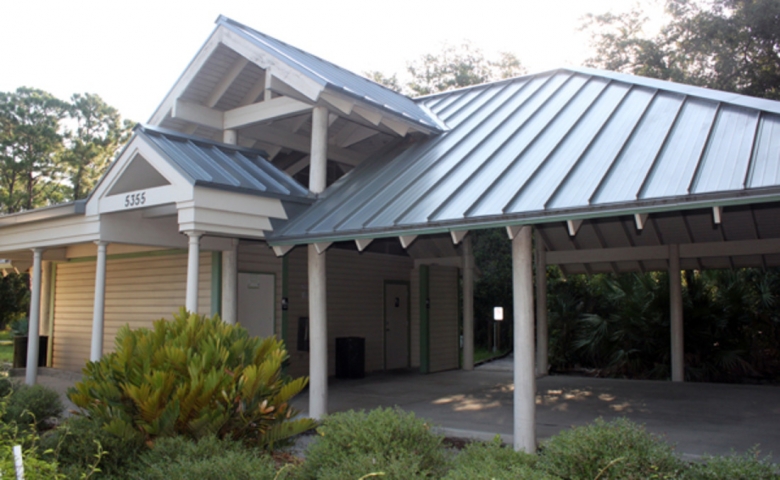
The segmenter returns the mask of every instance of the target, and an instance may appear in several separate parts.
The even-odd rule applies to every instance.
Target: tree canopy
[[[390,76],[378,71],[366,72],[369,78],[392,89],[411,96],[421,96],[517,76],[524,74],[525,70],[520,61],[514,54],[507,52],[500,52],[495,60],[486,57],[483,51],[467,41],[459,45],[445,45],[440,52],[422,55],[419,59],[409,62],[406,67],[408,79],[402,84],[396,73]]]
[[[92,94],[75,94],[66,102],[42,90],[20,86],[15,92],[0,92],[0,213],[12,213],[85,197],[105,170],[109,162],[119,147],[128,137],[131,123],[122,120],[117,110],[104,102],[99,96]]]
[[[613,14],[589,15],[583,28],[591,31],[595,55],[586,63],[590,66],[766,98],[780,99],[780,3],[776,0],[666,0],[667,21],[656,36],[648,36],[643,32],[648,20],[639,6],[626,14]]]

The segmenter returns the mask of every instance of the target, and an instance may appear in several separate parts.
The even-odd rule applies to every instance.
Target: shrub
[[[24,384],[10,386],[12,390],[8,399],[6,408],[1,421],[8,423],[16,423],[19,427],[33,425],[39,431],[44,427],[49,419],[60,417],[64,409],[62,402],[58,393],[52,389],[39,385],[28,386]]]
[[[87,472],[95,467],[105,474],[111,474],[123,472],[127,465],[132,464],[144,448],[144,444],[135,437],[127,439],[121,438],[105,430],[101,421],[84,416],[74,416],[69,418],[56,429],[42,436],[40,444],[41,450],[51,453],[47,456],[57,460],[61,470],[71,478],[79,478],[81,472]]]
[[[452,468],[444,478],[446,480],[512,480],[516,479],[537,480],[551,480],[558,478],[541,471],[533,469],[537,462],[537,456],[526,453],[514,451],[511,447],[505,447],[501,442],[500,437],[496,436],[494,440],[488,443],[480,442],[471,443],[456,456]]]
[[[213,436],[204,437],[196,442],[187,437],[160,438],[152,448],[140,456],[137,467],[129,471],[124,478],[144,480],[272,480],[275,476],[274,463],[270,456],[256,449],[246,448],[240,443],[229,440],[220,440]]]
[[[601,480],[620,479],[624,480],[654,478],[674,478],[682,467],[681,463],[675,456],[671,447],[653,435],[645,431],[643,427],[625,419],[619,419],[609,422],[599,419],[592,424],[565,430],[553,437],[543,445],[538,467],[552,474],[571,480],[584,479],[591,480],[597,477]]]
[[[8,377],[0,377],[0,399],[8,396],[12,393],[14,388],[14,384],[12,380]]]
[[[757,449],[753,449],[742,455],[733,454],[729,456],[705,457],[702,464],[692,464],[684,478],[692,480],[770,480],[780,478],[780,467],[772,463],[770,457],[761,460]]]
[[[107,431],[125,439],[139,434],[146,440],[180,434],[196,439],[212,434],[254,441],[261,446],[273,444],[314,427],[314,421],[309,419],[292,419],[297,415],[288,402],[305,387],[308,380],[304,377],[293,379],[282,375],[281,367],[288,355],[282,342],[274,337],[263,339],[249,336],[244,328],[223,323],[217,315],[212,318],[185,312],[183,308],[171,321],[157,320],[151,329],[130,330],[127,325],[118,332],[115,352],[104,356],[100,361],[87,363],[82,381],[69,390],[69,399],[92,417],[101,420]]]
[[[58,467],[56,461],[41,458],[39,453],[37,432],[26,428],[20,428],[20,425],[14,422],[8,423],[0,421],[0,474],[8,473],[8,477],[14,477],[15,463],[13,452],[14,445],[23,445],[22,453],[25,479],[30,480],[58,480],[66,478],[58,473]],[[0,416],[5,416],[8,398],[1,398],[0,403]]]
[[[327,416],[317,431],[320,437],[307,447],[306,460],[301,469],[301,477],[315,479],[357,478],[370,473],[383,472],[386,479],[408,479],[432,477],[440,478],[446,469],[446,454],[442,444],[443,437],[433,433],[427,423],[397,408],[378,408],[367,413],[352,411]]]

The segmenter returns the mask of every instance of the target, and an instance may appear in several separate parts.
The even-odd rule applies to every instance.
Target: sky
[[[515,54],[531,73],[569,65],[581,65],[590,55],[588,34],[579,30],[584,14],[627,11],[636,3],[631,0],[478,0],[474,1],[406,0],[379,1],[363,0],[217,0],[205,1],[135,0],[131,1],[85,0],[0,0],[0,91],[11,91],[21,86],[40,88],[66,100],[74,93],[93,92],[118,109],[124,118],[145,122],[213,30],[216,18],[222,14],[357,73],[378,70],[388,74],[403,73],[407,63],[427,53],[437,53],[445,43],[458,44],[468,40],[490,57],[504,50]],[[643,0],[642,5],[651,18],[660,19],[662,7],[657,0]]]

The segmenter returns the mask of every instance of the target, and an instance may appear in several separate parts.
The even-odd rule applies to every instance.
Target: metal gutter
[[[430,222],[422,224],[347,231],[322,235],[276,236],[270,235],[265,238],[270,246],[294,245],[346,241],[361,239],[394,237],[404,235],[430,235],[449,232],[455,230],[482,229],[548,223],[570,220],[582,220],[638,214],[648,214],[709,208],[716,206],[726,207],[780,201],[780,188],[774,186],[755,195],[750,192],[739,192],[734,196],[734,192],[699,195],[694,198],[687,196],[608,205],[593,205],[547,212],[542,211],[481,217],[470,219]]]

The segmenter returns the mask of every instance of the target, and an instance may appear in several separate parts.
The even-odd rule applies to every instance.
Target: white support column
[[[94,362],[99,361],[103,353],[104,327],[105,296],[107,252],[108,243],[103,241],[96,241],[97,253],[95,283],[91,345],[90,361]]]
[[[308,245],[309,306],[310,330],[310,383],[309,393],[310,399],[309,416],[316,419],[320,419],[327,414],[327,401],[328,355],[327,348],[328,340],[327,327],[326,260],[325,253],[321,254],[317,253],[314,245]]]
[[[324,107],[319,106],[313,108],[312,121],[311,151],[310,158],[309,188],[313,193],[318,194],[322,192],[326,187],[327,171],[327,151],[328,129],[328,110]]]
[[[198,308],[198,294],[199,272],[199,258],[200,254],[199,247],[199,242],[202,232],[198,231],[187,231],[186,234],[189,238],[188,247],[188,260],[187,275],[186,294],[185,307],[188,312],[197,312]]]
[[[513,300],[514,314],[514,450],[534,453],[536,449],[535,410],[534,337],[533,278],[532,272],[533,262],[531,226],[523,226],[512,241]]]
[[[238,262],[238,239],[233,239],[231,250],[222,251],[222,311],[221,315],[224,322],[232,325],[237,323],[237,280],[238,270],[237,266]]]
[[[223,143],[235,145],[236,144],[238,139],[237,136],[237,131],[232,129],[228,129],[223,131]]]
[[[33,266],[31,284],[31,289],[30,312],[28,325],[28,347],[27,352],[26,375],[25,380],[27,385],[34,385],[37,380],[38,361],[39,351],[39,335],[41,296],[42,264],[42,260],[43,248],[33,248]]]
[[[310,327],[310,360],[309,417],[319,419],[327,414],[328,387],[327,383],[328,373],[328,357],[326,265],[326,253],[319,254],[315,245],[311,244],[308,247],[309,317]],[[313,111],[309,184],[309,190],[317,195],[326,189],[328,110],[323,107],[315,107]]]
[[[469,371],[474,369],[474,259],[472,249],[471,237],[467,236],[463,241],[463,369]]]
[[[538,230],[535,235],[536,261],[536,341],[536,369],[537,376],[546,376],[548,373],[548,341],[547,296],[546,259],[546,249],[544,243]]]
[[[669,245],[669,275],[670,297],[671,341],[671,355],[672,381],[679,382],[684,382],[684,342],[683,313],[682,292],[679,247],[678,245]]]

